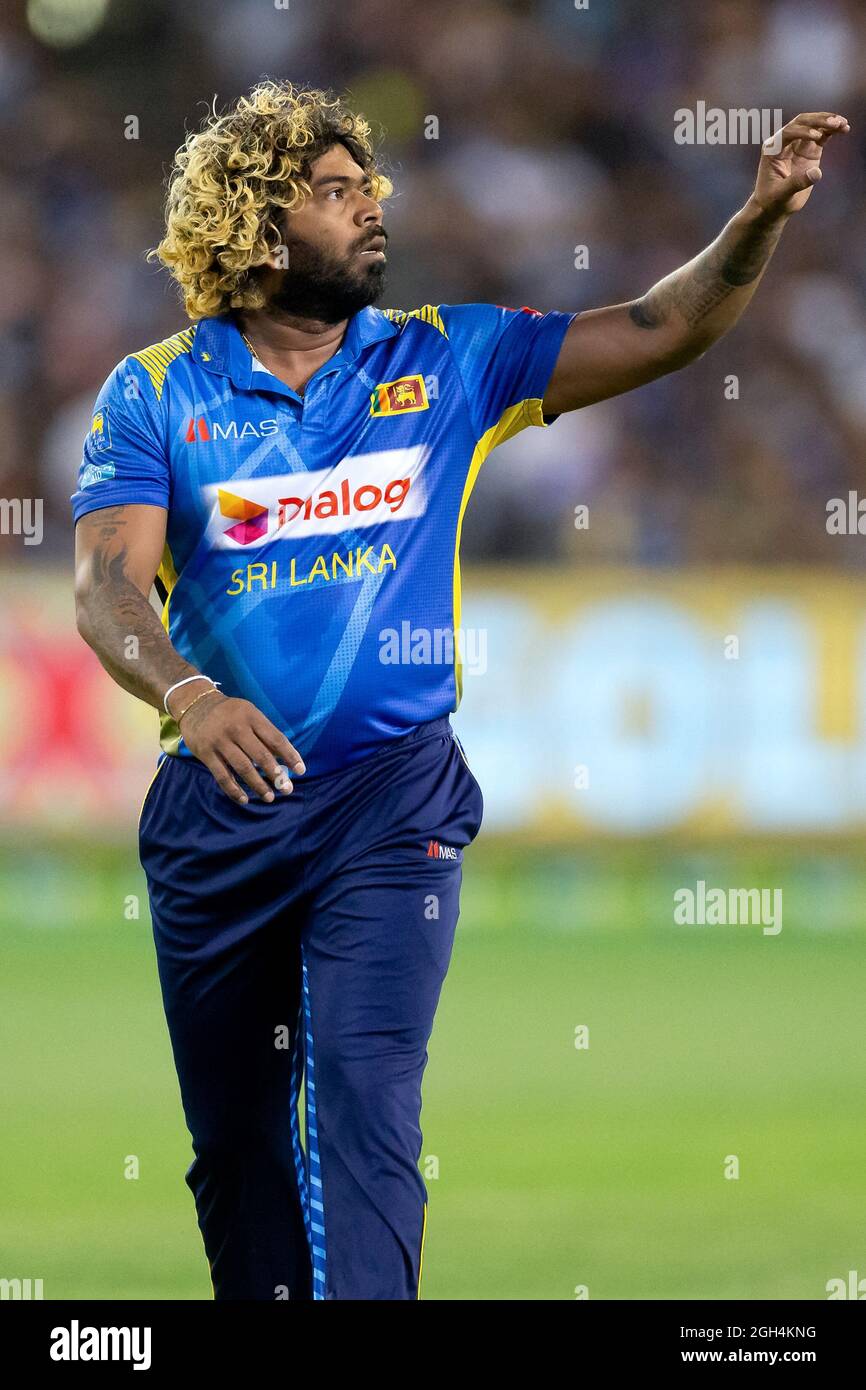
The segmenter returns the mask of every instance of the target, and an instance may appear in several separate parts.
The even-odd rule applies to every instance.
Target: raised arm
[[[78,631],[119,686],[161,711],[164,694],[176,682],[201,674],[176,651],[148,598],[165,546],[167,513],[164,508],[141,504],[101,507],[82,516],[76,525],[75,594]],[[185,684],[168,697],[169,712],[178,723],[183,719],[182,735],[191,752],[208,767],[225,793],[240,804],[249,800],[233,773],[266,800],[273,801],[273,792],[256,767],[282,792],[292,791],[277,758],[298,774],[304,771],[302,759],[285,736],[252,703],[217,693],[199,699],[211,687],[204,678]]]
[[[790,215],[801,210],[821,176],[820,161],[825,143],[836,133],[848,133],[849,125],[843,116],[827,112],[801,114],[763,144],[754,193],[712,244],[699,255],[661,281],[636,301],[581,313],[570,325],[543,401],[544,414],[564,413],[629,390],[692,362],[737,322],[755,292]]]

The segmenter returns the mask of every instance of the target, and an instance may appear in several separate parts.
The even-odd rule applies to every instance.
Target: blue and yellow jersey
[[[461,694],[459,545],[464,512],[480,467],[493,448],[529,425],[547,427],[541,403],[572,314],[466,303],[407,310],[365,308],[350,319],[339,351],[313,374],[302,397],[255,361],[230,315],[205,320],[121,361],[98,395],[72,506],[75,520],[94,509],[141,502],[167,509],[167,541],[156,585],[164,600],[163,623],[176,650],[198,669],[222,683],[223,692],[251,700],[296,746],[312,775],[345,767],[420,724],[456,709]],[[161,714],[161,745],[168,754],[190,756],[174,720]]]

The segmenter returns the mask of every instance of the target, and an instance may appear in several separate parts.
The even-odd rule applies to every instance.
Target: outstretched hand
[[[783,216],[799,211],[809,198],[813,186],[822,178],[821,157],[827,142],[836,134],[849,132],[850,126],[844,115],[828,112],[800,114],[763,143],[753,200],[763,211]]]

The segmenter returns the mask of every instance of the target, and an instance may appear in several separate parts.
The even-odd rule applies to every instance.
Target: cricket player
[[[428,1199],[419,1169],[421,1085],[433,1020],[454,940],[463,854],[482,824],[482,795],[448,721],[461,695],[459,545],[465,508],[480,468],[495,446],[529,425],[547,429],[558,415],[637,387],[694,360],[737,321],[754,293],[788,219],[808,201],[829,138],[850,128],[840,114],[800,114],[762,149],[754,192],[708,248],[632,302],[576,314],[474,303],[382,310],[388,243],[382,208],[392,188],[373,151],[368,124],[330,94],[267,81],[185,141],[170,178],[165,235],[156,253],[179,285],[189,326],[121,361],[99,392],[75,493],[77,627],[115,682],[159,711],[161,751],[140,815],[140,858],[146,874],[162,995],[194,1158],[187,1173],[217,1300],[418,1299]],[[163,604],[161,621],[149,599],[154,585]]]

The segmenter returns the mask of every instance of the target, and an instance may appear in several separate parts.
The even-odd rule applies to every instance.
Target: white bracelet
[[[166,713],[170,716],[172,716],[167,704],[168,696],[175,690],[185,684],[198,680],[205,680],[210,681],[211,685],[216,688],[220,688],[221,683],[203,674],[199,674],[181,680],[172,685],[165,693],[163,700],[163,705]]]

